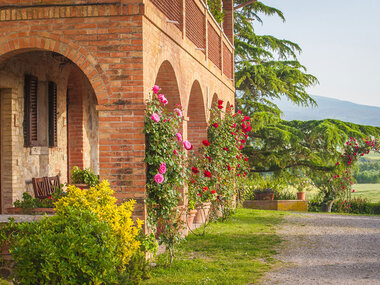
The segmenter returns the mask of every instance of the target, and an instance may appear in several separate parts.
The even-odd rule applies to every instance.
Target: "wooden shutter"
[[[56,147],[57,145],[57,87],[56,83],[52,82],[49,82],[48,87],[48,101],[49,129],[49,147]]]
[[[24,90],[24,143],[26,147],[29,147],[38,145],[38,133],[37,128],[38,130],[37,117],[37,98],[38,78],[34,76],[30,75],[25,75]]]

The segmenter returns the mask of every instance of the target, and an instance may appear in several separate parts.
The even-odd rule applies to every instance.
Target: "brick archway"
[[[219,98],[217,94],[218,93],[214,93],[212,98],[211,105],[211,109],[214,110],[218,106],[218,102]],[[215,113],[214,114],[211,110],[210,115],[210,121],[212,121],[214,119]],[[221,113],[219,112],[217,112],[219,118],[221,117]]]
[[[160,88],[160,93],[164,94],[168,100],[168,105],[167,107],[169,111],[177,106],[175,105],[182,105],[180,93],[176,75],[173,67],[171,63],[166,59],[161,65],[158,71],[156,78],[155,85],[158,85]]]
[[[205,105],[201,88],[199,81],[194,81],[190,93],[187,112],[186,112],[189,119],[187,126],[187,132],[189,141],[193,144],[195,149],[199,148],[202,144],[202,140],[207,139],[207,122],[205,110]]]
[[[58,53],[66,57],[76,64],[87,77],[91,84],[95,92],[99,104],[106,103],[108,99],[108,94],[111,93],[108,86],[108,81],[107,77],[97,61],[86,49],[60,36],[46,32],[20,32],[11,34],[4,40],[0,42],[0,62],[17,54],[37,50],[44,50]]]

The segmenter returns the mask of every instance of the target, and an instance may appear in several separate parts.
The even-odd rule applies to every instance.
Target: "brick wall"
[[[206,39],[206,9],[196,0],[183,0],[182,10],[193,3],[193,13],[186,14],[180,25],[189,21],[191,29],[184,31],[168,21],[168,17],[155,7],[151,1],[135,0],[132,4],[130,0],[102,1],[43,1],[4,0],[0,5],[0,62],[12,57],[27,50],[44,50],[60,54],[75,64],[89,81],[96,96],[98,118],[99,166],[100,176],[109,180],[117,198],[123,200],[132,198],[137,200],[136,216],[144,219],[145,177],[144,153],[145,149],[145,139],[143,134],[145,98],[154,83],[160,84],[171,105],[181,104],[190,117],[183,130],[185,135],[187,123],[194,132],[188,136],[195,137],[197,127],[205,130],[208,115],[206,111],[210,94],[219,93],[221,98],[233,98],[234,91],[233,82],[229,81],[219,68],[208,65]],[[70,120],[80,120],[79,111],[82,107],[78,97],[70,99],[73,116]],[[78,86],[71,86],[72,95],[83,93]],[[192,91],[194,82],[198,82],[198,92]],[[81,157],[78,149],[73,148],[71,153]],[[79,138],[80,145],[80,130],[71,129]],[[10,7],[10,5],[26,5],[31,7]],[[197,110],[202,110],[203,114],[196,114]],[[75,75],[70,82],[76,82]],[[197,49],[193,46],[204,48],[204,50]],[[87,119],[82,115],[82,121]]]
[[[84,93],[81,75],[79,71],[74,67],[68,80],[67,99],[67,113],[68,123],[67,127],[68,145],[68,150],[67,148],[68,156],[68,173],[75,166],[82,168],[84,167],[83,154],[84,156],[83,143],[83,99]]]

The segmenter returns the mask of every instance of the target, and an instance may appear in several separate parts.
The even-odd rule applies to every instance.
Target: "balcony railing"
[[[233,52],[234,48],[226,34],[223,31],[220,25],[214,19],[203,0],[149,0],[167,17],[167,22],[171,23],[181,31],[194,45],[196,49],[204,53],[208,59],[230,79],[233,79]],[[233,27],[228,30],[232,31]],[[230,39],[233,35],[229,35]]]

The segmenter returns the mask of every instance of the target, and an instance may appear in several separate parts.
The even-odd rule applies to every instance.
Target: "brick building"
[[[36,177],[60,175],[62,182],[67,182],[69,170],[75,165],[93,169],[103,179],[109,180],[119,199],[123,200],[133,198],[139,203],[135,213],[144,219],[145,175],[144,155],[145,141],[143,132],[145,100],[154,84],[159,85],[169,101],[170,107],[180,103],[185,111],[184,136],[196,145],[206,134],[206,127],[210,115],[208,110],[213,102],[221,98],[228,104],[234,104],[233,57],[233,0],[223,0],[225,16],[222,28],[216,23],[202,0],[2,0],[0,4],[0,97],[1,213],[6,213],[7,208],[26,191],[31,192],[31,178]]]

